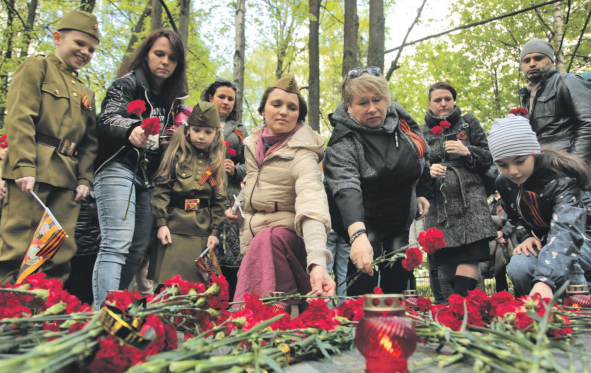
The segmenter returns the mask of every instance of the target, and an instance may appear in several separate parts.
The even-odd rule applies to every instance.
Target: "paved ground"
[[[365,373],[365,361],[363,357],[356,348],[343,354],[332,357],[332,361],[325,359],[300,363],[289,367],[284,370],[288,373]],[[435,365],[431,365],[420,369],[413,369],[413,362],[418,362],[424,359],[433,357],[437,354],[435,351],[436,345],[418,345],[416,350],[410,360],[409,367],[411,372],[432,373],[464,373],[473,372],[472,363],[457,363],[445,368],[440,368]],[[591,350],[591,334],[579,337],[578,341],[584,345],[588,351]],[[569,367],[569,360],[565,354],[554,356],[561,362],[561,366],[568,370]],[[580,358],[576,358],[574,372],[586,372]],[[450,349],[444,348],[442,353],[447,354],[451,353]],[[587,371],[591,371],[591,362],[588,363]]]

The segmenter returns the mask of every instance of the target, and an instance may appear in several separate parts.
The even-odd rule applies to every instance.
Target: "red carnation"
[[[516,116],[524,116],[524,117],[528,115],[528,111],[524,108],[516,108],[509,111],[509,114],[512,114]]]
[[[430,299],[425,297],[419,296],[417,300],[417,307],[420,312],[426,312],[431,310],[432,308],[432,303]]]
[[[441,126],[434,126],[431,130],[432,134],[436,136],[439,136],[443,134],[443,127]]]
[[[146,106],[144,101],[142,100],[134,100],[129,103],[127,107],[127,111],[129,115],[134,115],[141,116],[142,113],[146,110]]]
[[[236,150],[232,148],[227,148],[227,149],[226,153],[231,156],[236,156]]]
[[[359,321],[363,316],[363,297],[360,297],[356,299],[350,299],[346,301],[341,303],[338,307],[336,313],[339,316],[346,318],[351,321]]]
[[[420,245],[427,254],[432,254],[446,245],[446,243],[444,239],[444,235],[442,231],[436,228],[431,228],[426,231],[420,232],[418,239]]]
[[[445,120],[440,122],[440,126],[444,129],[449,129],[451,125],[451,123],[447,121],[446,122]]]
[[[526,329],[533,321],[532,317],[527,316],[525,312],[520,312],[516,314],[516,318],[515,325],[518,328],[522,330]]]
[[[374,287],[373,292],[374,290],[374,294],[384,294],[383,290],[379,287],[378,286]]]
[[[406,258],[402,262],[402,267],[411,273],[414,269],[422,264],[422,253],[420,249],[416,248],[408,248],[405,252]]]
[[[8,148],[7,135],[5,134],[0,137],[0,147],[3,148]]]
[[[142,121],[141,127],[144,131],[144,135],[146,136],[155,135],[159,134],[161,127],[160,121],[158,117],[149,117],[151,118],[147,118]]]
[[[453,313],[447,308],[438,308],[437,312],[434,307],[432,311],[435,315],[434,316],[436,321],[450,328],[455,331],[461,330],[462,321],[455,317]]]

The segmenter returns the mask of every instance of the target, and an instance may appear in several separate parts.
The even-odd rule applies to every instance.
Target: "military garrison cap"
[[[201,101],[196,105],[194,107],[191,114],[188,119],[187,124],[190,126],[204,127],[221,128],[221,126],[218,112],[214,104],[205,101]]]
[[[75,10],[68,13],[63,16],[58,24],[57,31],[66,30],[74,30],[78,31],[83,32],[92,36],[100,42],[99,32],[98,27],[98,22],[96,16],[90,13],[83,11],[79,10]]]
[[[287,92],[291,93],[300,94],[300,90],[298,85],[293,74],[285,74],[277,81],[272,85],[272,87],[279,88]]]

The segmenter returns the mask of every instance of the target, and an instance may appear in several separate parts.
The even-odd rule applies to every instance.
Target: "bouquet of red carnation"
[[[234,157],[237,154],[235,149],[231,148],[230,145],[229,141],[225,141],[226,151],[226,158]]]

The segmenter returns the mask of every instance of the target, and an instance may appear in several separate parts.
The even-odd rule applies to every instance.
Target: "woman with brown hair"
[[[245,185],[240,198],[244,209],[244,219],[228,210],[225,217],[241,226],[240,246],[244,256],[238,275],[238,282],[234,301],[242,301],[245,294],[257,294],[263,297],[275,291],[285,292],[294,291],[305,294],[315,290],[317,295],[334,295],[335,285],[327,270],[327,264],[331,262],[331,254],[326,248],[327,234],[330,230],[330,219],[327,202],[318,165],[323,155],[324,139],[304,123],[307,112],[307,107],[293,75],[286,74],[265,91],[258,111],[263,117],[265,125],[257,129],[244,141],[247,170]]]
[[[478,263],[490,260],[489,241],[498,235],[490,215],[485,188],[481,174],[490,168],[492,161],[484,131],[474,114],[463,114],[456,104],[457,92],[451,84],[444,82],[437,82],[429,88],[429,101],[424,124],[420,126],[423,134],[430,147],[429,160],[431,164],[430,172],[435,188],[435,195],[431,202],[432,208],[430,213],[426,218],[425,229],[434,227],[444,232],[446,246],[434,254],[435,262],[439,269],[439,275],[442,291],[447,298],[453,293],[466,296],[468,291],[476,288],[479,275]]]
[[[176,104],[185,97],[186,81],[185,51],[180,36],[171,30],[161,29],[152,32],[141,44],[130,59],[122,65],[103,102],[98,122],[99,152],[95,165],[94,186],[102,235],[102,240],[93,275],[93,289],[96,308],[100,308],[109,290],[121,290],[127,288],[149,246],[153,223],[150,200],[153,189],[151,182],[152,176],[158,167],[163,150],[160,137],[173,123],[171,112]],[[161,124],[160,133],[148,138],[141,127],[142,119],[157,117]],[[145,112],[139,116],[130,114],[127,109],[129,103],[136,100],[144,100]]]

